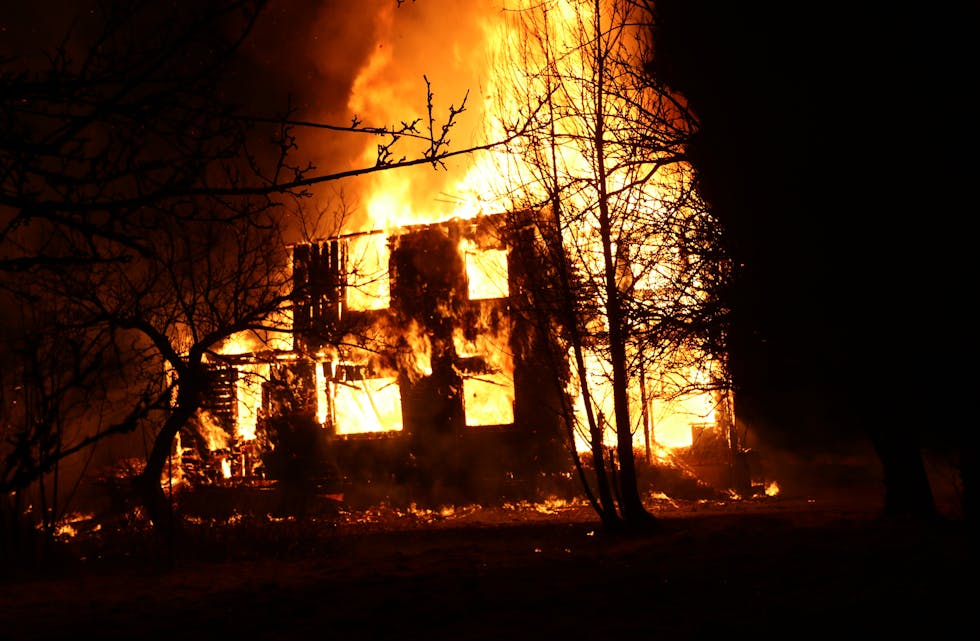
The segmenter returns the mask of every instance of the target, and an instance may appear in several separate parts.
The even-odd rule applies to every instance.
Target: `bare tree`
[[[439,169],[445,158],[472,150],[450,150],[448,134],[466,103],[451,107],[442,123],[434,114],[430,87],[426,118],[408,119],[395,126],[368,126],[355,117],[348,126],[294,120],[285,99],[282,114],[255,114],[228,99],[222,74],[262,14],[262,0],[216,0],[163,13],[156,3],[106,4],[99,31],[87,38],[69,36],[39,64],[20,57],[1,61],[0,79],[0,287],[36,310],[55,309],[65,324],[23,325],[23,341],[39,340],[37,332],[56,332],[60,341],[78,341],[84,357],[75,367],[82,376],[54,389],[44,376],[26,382],[51,391],[44,403],[61,408],[93,384],[106,385],[106,406],[88,416],[90,431],[69,438],[60,430],[41,456],[18,445],[49,437],[52,429],[31,421],[4,420],[3,431],[9,444],[0,489],[6,493],[43,480],[57,461],[86,450],[109,435],[146,429],[152,442],[140,482],[147,515],[164,531],[175,523],[160,480],[176,435],[189,426],[209,388],[205,359],[237,332],[269,330],[267,319],[286,309],[291,299],[283,235],[286,211],[302,209],[312,184],[424,163]],[[335,173],[323,173],[299,158],[296,131],[305,127],[379,138],[376,164]],[[399,152],[405,140],[419,142],[419,152]],[[101,363],[111,360],[113,365],[111,386]]]
[[[644,506],[638,488],[634,438],[637,428],[634,391],[652,364],[663,373],[661,394],[676,395],[725,387],[723,332],[726,312],[717,295],[726,282],[726,262],[717,227],[694,188],[684,149],[696,123],[683,102],[643,73],[643,62],[650,48],[640,9],[628,3],[591,0],[535,3],[515,12],[520,32],[526,36],[509,68],[519,69],[502,91],[500,128],[512,135],[522,131],[503,163],[501,193],[519,208],[548,212],[537,224],[542,254],[547,257],[553,299],[531,299],[530,312],[546,318],[538,325],[551,336],[556,350],[569,354],[573,365],[569,375],[582,404],[578,410],[568,401],[562,409],[569,425],[578,425],[590,451],[591,475],[580,463],[572,428],[568,437],[590,500],[607,527],[641,527],[655,520]],[[709,371],[706,377],[686,376],[686,372]]]
[[[18,310],[7,318],[0,341],[3,358],[0,382],[0,485],[3,489],[0,511],[0,557],[12,559],[33,559],[33,553],[43,553],[54,537],[78,484],[78,476],[67,472],[66,492],[62,492],[62,462],[71,443],[84,439],[95,418],[106,408],[108,390],[117,372],[111,355],[104,351],[104,337],[75,325],[71,312],[56,299],[21,300],[5,294],[3,298],[8,308]],[[42,537],[42,546],[36,546],[36,534]],[[88,455],[81,463],[83,467],[91,459]]]

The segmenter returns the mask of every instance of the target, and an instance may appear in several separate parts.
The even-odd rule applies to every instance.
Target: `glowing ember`
[[[76,537],[83,525],[89,523],[93,520],[95,515],[91,513],[70,512],[64,515],[55,525],[54,534],[56,538],[64,540]],[[93,532],[101,530],[101,524],[95,524],[94,526],[86,529]],[[39,523],[37,526],[40,530],[44,525]]]

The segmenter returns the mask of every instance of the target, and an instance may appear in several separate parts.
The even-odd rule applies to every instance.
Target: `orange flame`
[[[241,441],[255,441],[258,422],[262,409],[262,384],[270,378],[270,367],[268,363],[254,362],[236,365],[237,375],[235,386],[237,408],[235,429],[237,438]],[[243,332],[230,337],[220,349],[222,355],[249,355],[268,349],[268,343],[260,340],[253,332]]]
[[[469,239],[462,239],[459,245],[460,252],[464,258],[468,282],[468,299],[475,300],[502,298],[506,298],[509,290],[508,277],[507,251],[498,249],[478,249],[475,243]]]

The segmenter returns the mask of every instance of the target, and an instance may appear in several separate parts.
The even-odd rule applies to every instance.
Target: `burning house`
[[[711,360],[725,348],[697,333],[724,313],[704,312],[724,279],[726,259],[717,249],[716,226],[693,188],[693,175],[677,154],[686,139],[686,122],[672,98],[652,94],[649,84],[615,86],[629,75],[613,74],[597,59],[589,26],[601,22],[592,5],[558,3],[560,11],[460,12],[471,19],[473,46],[463,47],[488,99],[471,111],[486,139],[512,142],[469,157],[453,173],[431,172],[429,166],[375,174],[358,188],[364,205],[352,232],[292,246],[293,302],[277,343],[234,341],[215,358],[215,394],[202,426],[223,478],[290,480],[350,489],[402,487],[469,498],[547,491],[558,483],[581,489],[571,470],[606,447],[613,459],[625,403],[637,457],[649,465],[671,465],[715,488],[738,486],[732,474],[742,449],[723,369]],[[411,96],[392,93],[409,74],[401,65],[409,57],[392,55],[412,30],[397,21],[408,14],[391,12],[391,41],[359,72],[348,107],[379,122],[398,122]],[[634,334],[615,344],[630,354],[618,360],[619,398],[614,402],[610,321],[601,301],[614,278],[635,312]],[[665,117],[665,149],[646,149],[650,113]],[[582,82],[582,69],[593,69],[609,89],[595,106],[593,84]],[[534,208],[559,201],[558,221],[542,222]],[[642,55],[640,39],[615,37],[626,46],[623,62]],[[363,150],[365,162],[374,165],[389,148],[374,142]],[[640,138],[602,139],[610,131],[641,132]],[[444,133],[465,109],[452,105]],[[609,161],[599,176],[595,171],[597,154]],[[564,35],[536,40],[526,34],[548,32]],[[432,194],[449,194],[440,212]],[[538,96],[556,101],[542,112]],[[598,229],[604,214],[606,227],[603,247]],[[543,148],[551,160],[539,167]],[[466,76],[454,65],[452,79]]]
[[[567,428],[576,404],[570,360],[554,335],[554,286],[531,213],[526,212],[403,226],[393,230],[355,233],[292,247],[293,298],[289,344],[271,348],[230,347],[214,364],[214,392],[205,413],[213,429],[227,436],[216,450],[223,478],[290,480],[346,492],[408,488],[419,496],[479,500],[495,497],[528,497],[575,488],[570,451],[575,430]],[[689,453],[708,481],[726,484],[732,432],[727,401],[708,391],[660,402],[655,398],[654,376],[650,376],[637,401],[637,446],[651,459],[672,451]]]

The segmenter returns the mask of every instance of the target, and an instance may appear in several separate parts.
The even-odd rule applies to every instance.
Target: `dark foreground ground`
[[[142,550],[118,541],[89,551],[95,557],[54,570],[9,576],[0,583],[0,639],[348,639],[507,640],[532,639],[861,638],[914,633],[933,639],[957,638],[976,628],[976,564],[963,522],[955,517],[931,524],[881,517],[876,500],[844,494],[834,497],[765,497],[736,501],[654,501],[653,510],[663,523],[660,531],[630,538],[604,536],[588,507],[566,503],[459,508],[437,512],[423,510],[342,512],[330,520],[244,522],[218,529],[201,524],[184,535],[171,568],[149,563]]]

